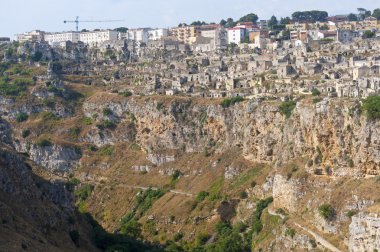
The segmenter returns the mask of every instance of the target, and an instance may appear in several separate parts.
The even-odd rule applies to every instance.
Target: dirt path
[[[154,190],[158,190],[160,189],[156,187],[152,187],[136,186],[121,184],[120,184],[114,187],[116,187],[138,189],[145,190],[143,191],[150,189]],[[190,193],[183,192],[178,190],[169,190],[169,192],[177,195],[181,195],[189,197],[194,197],[194,195]],[[110,188],[110,186],[107,186],[103,188],[107,189],[105,188]]]
[[[314,237],[315,240],[323,246],[331,251],[336,252],[343,252],[337,248],[332,244],[323,238],[323,237],[309,229],[300,225],[300,224],[293,222],[295,223],[293,224],[302,229]]]
[[[317,242],[327,249],[334,252],[343,252],[337,248],[332,244],[321,236],[313,231],[295,222],[292,223],[299,228],[300,228],[312,236],[313,236],[316,241]],[[269,206],[268,211],[268,213],[272,215],[278,216],[282,219],[284,219],[286,217],[282,215],[277,213],[272,209]]]

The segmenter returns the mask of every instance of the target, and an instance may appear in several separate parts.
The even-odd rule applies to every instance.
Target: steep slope
[[[0,145],[0,217],[1,221],[0,228],[0,251],[7,251],[95,251],[99,250],[91,243],[90,228],[89,224],[85,220],[75,213],[73,203],[72,193],[66,190],[64,183],[48,174],[39,168],[30,163],[26,162],[25,158],[18,155],[4,145]],[[79,232],[80,236],[74,238],[74,232]]]

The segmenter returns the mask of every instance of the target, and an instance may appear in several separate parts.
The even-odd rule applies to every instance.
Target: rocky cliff
[[[93,97],[84,103],[83,108],[85,115],[91,117],[98,114],[97,121],[105,120],[101,113],[105,109],[109,109],[113,115],[106,118],[116,123],[125,122],[133,123],[129,134],[135,137],[136,142],[149,152],[156,150],[169,149],[183,149],[187,152],[201,152],[206,147],[211,145],[216,146],[219,152],[235,146],[241,146],[245,157],[250,160],[260,162],[288,162],[293,159],[300,158],[306,158],[309,169],[320,169],[322,173],[328,173],[333,176],[352,176],[377,175],[380,161],[379,143],[379,123],[369,121],[359,113],[359,104],[355,101],[342,101],[327,98],[319,103],[313,104],[309,100],[299,101],[289,120],[279,112],[279,102],[257,101],[253,100],[242,103],[229,108],[223,108],[218,104],[204,104],[200,101],[189,99],[179,99],[164,103],[158,98],[121,99],[115,95],[102,94]],[[115,143],[127,140],[122,136],[110,136],[106,143]],[[96,140],[97,145],[102,143]],[[86,138],[91,141],[91,137]]]
[[[299,98],[289,118],[280,109],[281,101],[256,99],[244,101],[228,107],[221,107],[220,101],[195,98],[148,96],[124,97],[120,94],[98,91],[70,108],[71,113],[61,113],[63,105],[56,106],[57,110],[42,105],[35,110],[19,103],[3,99],[2,113],[7,121],[3,120],[0,129],[8,134],[5,139],[19,152],[27,153],[32,160],[49,171],[61,174],[75,174],[83,181],[94,185],[94,191],[86,204],[86,209],[111,231],[118,231],[120,219],[131,211],[136,211],[132,203],[138,195],[135,190],[145,190],[149,188],[169,188],[165,195],[152,205],[149,211],[138,219],[143,223],[155,222],[158,230],[171,234],[184,230],[190,234],[186,239],[194,239],[195,232],[200,232],[203,227],[197,224],[210,226],[214,220],[223,216],[217,210],[224,196],[230,206],[238,209],[237,217],[228,217],[232,221],[250,220],[259,198],[273,197],[273,213],[277,210],[289,218],[284,224],[277,223],[281,228],[273,227],[271,246],[277,247],[283,244],[290,248],[314,249],[315,233],[332,236],[331,243],[341,250],[362,251],[375,248],[370,243],[378,238],[376,222],[380,219],[376,216],[363,217],[362,213],[378,199],[374,192],[379,188],[376,178],[379,173],[380,151],[379,122],[367,120],[360,112],[359,100],[343,100],[328,98],[315,102],[308,98]],[[331,219],[321,218],[318,208],[325,203],[332,204],[335,212]],[[200,204],[194,199],[200,191],[209,191],[210,204]],[[38,114],[48,110],[57,117],[54,122],[41,120]],[[32,119],[21,124],[14,121],[20,112],[27,113]],[[37,145],[37,139],[47,137],[51,142],[45,146]],[[22,134],[24,128],[30,129],[30,135],[23,138]],[[297,223],[301,223],[309,229],[300,229]],[[290,239],[288,230],[297,232]],[[357,245],[364,239],[366,245]],[[235,202],[241,196],[240,203]],[[268,215],[267,221],[273,221]],[[317,244],[322,249],[327,248]],[[12,130],[10,124],[15,126]]]

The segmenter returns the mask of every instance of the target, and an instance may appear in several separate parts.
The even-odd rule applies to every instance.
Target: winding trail
[[[155,187],[136,186],[130,185],[120,184],[115,186],[116,187],[138,189],[145,190],[143,191],[150,189],[155,190],[159,190],[159,188]],[[189,197],[194,197],[194,195],[190,193],[184,192],[177,190],[169,190],[168,192],[178,195],[181,195]],[[110,186],[109,186],[107,186],[103,189],[110,188]]]
[[[294,225],[303,230],[312,236],[313,236],[316,241],[317,242],[327,249],[334,252],[343,252],[321,236],[313,231],[295,222],[293,222]],[[278,216],[282,219],[286,218],[284,217],[286,216],[276,213],[273,209],[269,208],[268,209],[268,213],[272,215]]]

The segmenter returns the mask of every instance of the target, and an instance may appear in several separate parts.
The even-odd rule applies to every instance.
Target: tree
[[[222,19],[219,24],[223,26],[225,26],[227,23],[227,21],[223,19]]]
[[[36,52],[35,52],[33,56],[32,55],[31,59],[36,62],[40,61],[43,56],[42,52],[38,51]]]
[[[251,13],[249,14],[248,14],[244,16],[239,19],[239,22],[251,22],[256,23],[258,19],[258,16],[256,14],[252,13]]]
[[[228,18],[225,25],[226,28],[230,28],[235,26],[236,24],[232,18]]]
[[[290,24],[291,20],[290,17],[284,17],[286,18],[281,18],[280,20],[280,24],[287,25],[285,24]]]
[[[352,13],[350,13],[347,17],[349,22],[350,21],[357,21],[358,19],[357,15],[356,15]]]
[[[373,38],[376,34],[373,32],[369,30],[365,31],[363,34],[363,38],[365,39],[369,38]]]
[[[362,106],[362,110],[364,111],[368,118],[373,120],[378,119],[380,118],[380,96],[376,96],[370,96],[364,100]]]
[[[380,8],[378,8],[373,11],[372,16],[378,19],[379,21],[380,19]]]
[[[203,21],[195,21],[190,24],[192,26],[200,26],[208,24],[207,23]]]
[[[126,33],[128,30],[128,28],[124,27],[121,27],[117,28],[114,30],[122,33]]]
[[[313,11],[298,11],[293,13],[292,15],[292,19],[298,22],[304,23],[307,22],[326,22],[328,17],[328,13],[325,11],[311,10]]]
[[[278,22],[277,18],[273,15],[270,20],[269,19],[268,25],[272,30],[274,26],[278,24]]]

